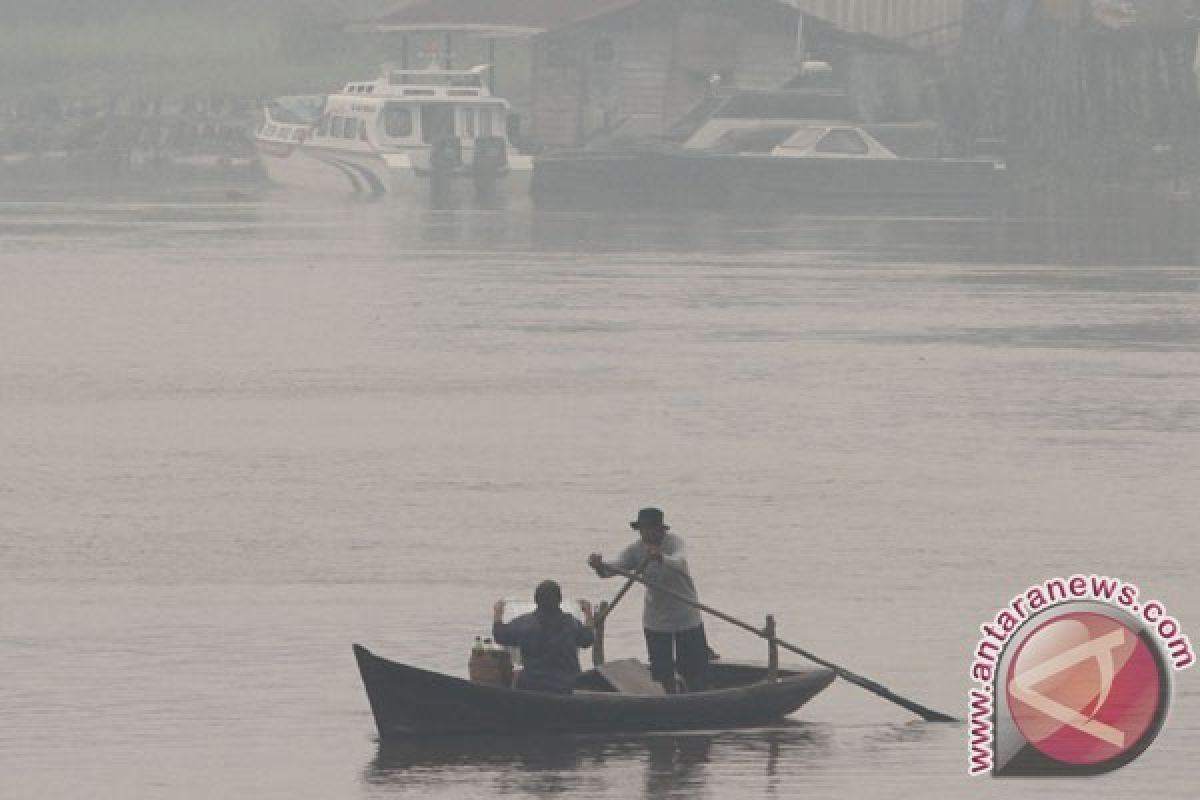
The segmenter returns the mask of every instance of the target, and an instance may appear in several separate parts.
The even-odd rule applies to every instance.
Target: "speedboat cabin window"
[[[346,139],[354,139],[358,138],[361,121],[354,118],[346,118],[343,134]]]
[[[426,70],[392,70],[389,74],[387,79],[389,84],[393,86],[407,86],[411,85],[422,86],[470,87],[482,88],[482,75],[476,71],[440,73],[431,73]]]
[[[784,142],[782,146],[795,151],[807,151],[814,147],[826,132],[824,128],[810,128],[798,128],[793,135]]]
[[[464,138],[473,139],[476,137],[476,110],[469,108],[461,108],[462,135]]]
[[[317,136],[325,137],[330,134],[331,116],[326,115],[321,118],[317,131]]]
[[[448,105],[434,104],[426,104],[421,107],[421,122],[422,138],[425,143],[430,144],[441,139],[455,137],[454,108]]]
[[[814,148],[815,152],[830,154],[851,155],[866,155],[869,151],[867,144],[857,132],[847,129],[834,129],[824,136]]]
[[[359,120],[358,129],[358,139],[363,142],[368,142],[367,129],[367,123],[363,120]]]
[[[387,137],[395,139],[411,137],[413,132],[413,117],[411,109],[393,105],[387,107],[384,113],[384,130]]]
[[[492,137],[494,135],[493,128],[493,112],[489,109],[480,109],[479,113],[478,136],[482,138]]]
[[[786,140],[790,143],[796,138],[793,134],[794,130],[791,126],[760,126],[749,128],[737,128],[726,132],[719,137],[711,148],[714,152],[730,154],[747,153],[769,153]]]

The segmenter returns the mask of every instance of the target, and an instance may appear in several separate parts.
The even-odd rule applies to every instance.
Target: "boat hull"
[[[456,170],[439,186],[435,186],[427,167],[422,164],[422,154],[394,153],[381,154],[370,150],[335,149],[306,143],[294,145],[261,139],[256,141],[259,157],[270,180],[278,185],[318,195],[415,198],[423,202],[450,202],[476,198],[524,199],[529,197],[533,171],[532,158],[518,154],[510,154],[508,168],[495,179],[494,185],[480,191],[469,168]]]
[[[539,158],[535,163],[533,193],[536,203],[593,207],[636,205],[675,208],[761,209],[792,208],[843,212],[882,211],[953,214],[990,212],[1000,195],[1003,173],[990,162],[940,159],[884,159],[794,158],[764,155],[647,152],[624,154],[568,154]]]
[[[739,686],[689,694],[654,696],[639,696],[607,692],[579,692],[569,695],[556,695],[487,686],[389,661],[355,644],[355,655],[381,739],[386,740],[421,734],[521,733],[526,734],[710,730],[764,725],[781,720],[817,695],[836,678],[832,670],[818,669],[800,672],[781,672],[778,680],[752,682]],[[765,674],[765,670],[728,664],[729,676],[743,681]],[[727,665],[714,665],[714,673],[724,670]]]
[[[354,192],[357,184],[347,174],[316,158],[299,145],[259,139],[256,143],[257,154],[269,180],[279,186],[306,191],[313,194],[329,193],[339,195]]]

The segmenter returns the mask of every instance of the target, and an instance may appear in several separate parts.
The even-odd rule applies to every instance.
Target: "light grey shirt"
[[[663,587],[697,602],[698,595],[689,571],[683,538],[668,532],[662,543],[662,561],[650,560],[643,574],[648,583]],[[703,624],[700,611],[662,592],[646,586],[643,619],[643,625],[648,630],[656,632],[676,632],[693,628]],[[629,572],[636,571],[646,557],[646,546],[640,539],[624,549],[612,564]]]

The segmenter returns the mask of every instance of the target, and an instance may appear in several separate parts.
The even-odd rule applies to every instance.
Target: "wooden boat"
[[[780,668],[769,678],[771,667],[737,663],[713,662],[710,677],[713,687],[709,691],[674,695],[638,693],[637,681],[616,681],[628,690],[620,692],[612,681],[623,669],[627,676],[641,666],[632,661],[614,662],[581,674],[574,695],[545,694],[485,685],[387,660],[356,644],[353,649],[382,741],[418,734],[634,732],[638,731],[707,730],[759,726],[779,721],[801,707],[834,681],[835,673],[828,669],[789,670]]]

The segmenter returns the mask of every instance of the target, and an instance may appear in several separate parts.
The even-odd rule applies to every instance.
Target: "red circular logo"
[[[1051,759],[1067,765],[1096,765],[1124,757],[1133,758],[1156,734],[1167,694],[1166,677],[1152,648],[1124,622],[1102,613],[1081,611],[1064,614],[1042,624],[1022,642],[1010,664],[1004,685],[1014,724],[1031,745]]]

